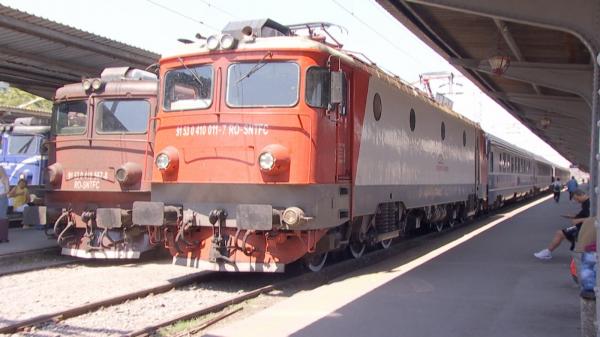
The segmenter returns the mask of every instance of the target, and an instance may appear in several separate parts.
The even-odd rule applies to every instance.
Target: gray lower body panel
[[[226,211],[228,215],[225,222],[226,227],[239,228],[246,226],[248,219],[257,218],[265,218],[264,214],[255,217],[247,213],[248,207],[240,207],[240,205],[253,206],[257,211],[267,209],[269,205],[274,210],[283,210],[289,207],[298,207],[302,209],[310,220],[288,229],[303,230],[335,227],[349,220],[349,209],[350,205],[349,184],[278,185],[266,184],[180,183],[176,184],[152,184],[152,201],[172,205],[182,206],[184,214],[184,221],[186,221],[186,214],[193,213],[193,224],[197,226],[213,226],[209,221],[210,212],[217,209]],[[243,215],[238,216],[238,210],[247,210]],[[238,224],[238,218],[243,219],[244,224]]]
[[[469,198],[467,197],[476,193],[476,188],[475,184],[450,184],[446,185],[360,185],[354,186],[354,193],[353,216],[359,216],[369,214],[373,214],[376,210],[378,204],[388,202],[403,202],[407,209],[422,207],[432,205],[437,205],[465,201]]]

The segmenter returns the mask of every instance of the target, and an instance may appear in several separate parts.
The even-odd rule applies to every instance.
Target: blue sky
[[[454,110],[481,124],[485,130],[521,147],[562,165],[569,165],[566,160],[480,91],[438,55],[406,29],[373,0],[307,0],[303,1],[263,0],[117,0],[92,1],[86,0],[0,0],[1,4],[99,35],[158,53],[165,53],[179,47],[178,37],[192,39],[197,32],[205,36],[216,33],[230,21],[263,18],[267,17],[284,24],[321,21],[334,23],[346,27],[347,33],[334,32],[343,44],[345,49],[362,52],[386,71],[392,72],[410,83],[418,82],[419,74],[434,71],[453,71],[457,77],[455,81],[464,85],[456,88],[463,93],[449,97],[455,101]],[[432,89],[437,90],[444,82],[432,82]]]

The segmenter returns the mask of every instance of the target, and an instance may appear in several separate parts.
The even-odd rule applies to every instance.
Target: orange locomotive
[[[220,36],[211,36],[201,45],[188,45],[186,52],[162,58],[160,62],[160,97],[155,144],[156,154],[152,180],[152,202],[135,202],[133,209],[134,223],[153,226],[167,225],[166,241],[175,263],[209,270],[282,272],[287,264],[303,258],[313,271],[322,267],[330,250],[347,248],[358,258],[369,243],[388,247],[393,238],[431,224],[449,223],[475,213],[483,198],[485,140],[478,126],[460,117],[375,67],[365,63],[315,33],[314,27],[326,28],[326,24],[283,26],[270,20],[229,23]],[[296,36],[297,29],[308,29],[309,36]]]
[[[158,81],[156,75],[142,70],[123,67],[105,69],[99,78],[86,79],[79,83],[69,84],[57,90],[52,121],[52,136],[49,142],[49,166],[47,170],[45,206],[26,208],[25,222],[49,224],[54,230],[63,254],[86,258],[138,258],[141,253],[154,247],[160,231],[136,226],[132,221],[131,211],[133,200],[150,200],[150,188],[149,177],[145,179],[143,175],[151,173],[153,154],[152,147],[147,146],[154,139],[150,119],[155,116]]]

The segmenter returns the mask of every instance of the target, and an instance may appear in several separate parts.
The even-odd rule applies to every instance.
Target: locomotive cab
[[[86,79],[79,83],[67,85],[57,90],[52,118],[52,136],[49,142],[49,165],[46,172],[47,178],[46,206],[29,210],[28,222],[41,223],[53,227],[63,254],[87,258],[137,258],[141,253],[154,247],[151,229],[136,226],[132,221],[131,210],[133,202],[137,200],[150,200],[150,185],[145,175],[150,175],[153,152],[148,145],[153,139],[153,127],[151,122],[156,110],[157,76],[141,70],[126,68],[106,68],[100,78]]]
[[[178,264],[195,263],[199,268],[248,271],[283,271],[283,266],[316,249],[316,243],[328,230],[348,221],[350,216],[351,140],[351,110],[347,78],[352,75],[352,68],[343,69],[341,58],[349,58],[338,52],[334,56],[321,50],[322,43],[309,38],[293,37],[289,29],[269,20],[229,24],[220,36],[210,38],[195,51],[164,58],[160,61],[161,95],[155,144],[156,154],[152,182],[152,203],[136,202],[133,212],[134,221],[149,225],[169,224],[171,238],[168,245]],[[287,44],[286,48],[278,47],[279,43]],[[326,200],[329,207],[321,206]]]

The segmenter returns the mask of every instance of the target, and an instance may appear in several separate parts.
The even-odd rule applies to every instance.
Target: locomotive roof
[[[374,64],[370,64],[357,57],[352,52],[339,49],[306,36],[298,35],[287,36],[257,37],[250,42],[241,39],[234,51],[287,50],[311,50],[333,55],[340,58],[343,62],[360,68],[396,87],[406,93],[419,98],[428,104],[478,129],[482,129],[479,124],[442,105],[425,94],[424,92],[402,80],[400,77],[391,75]],[[195,43],[185,44],[172,53],[161,56],[160,63],[181,57],[187,57],[205,54],[210,54],[229,53],[233,50],[212,51],[208,49],[204,41],[200,41]]]
[[[138,95],[156,96],[158,88],[158,80],[126,80],[112,81],[106,82],[104,89],[100,92],[93,92],[95,96],[115,96]],[[76,98],[86,98],[91,94],[84,90],[81,82],[77,83],[68,84],[56,90],[55,99],[59,101]]]
[[[63,100],[73,98],[82,98],[90,95],[101,96],[150,95],[156,97],[158,88],[158,79],[156,74],[147,71],[129,67],[110,67],[104,69],[99,78],[86,79],[81,82],[68,84],[58,89],[55,95],[55,100]],[[102,90],[98,90],[86,91],[83,87],[84,81],[88,81],[91,87],[91,81],[96,81],[99,80],[102,82]]]

